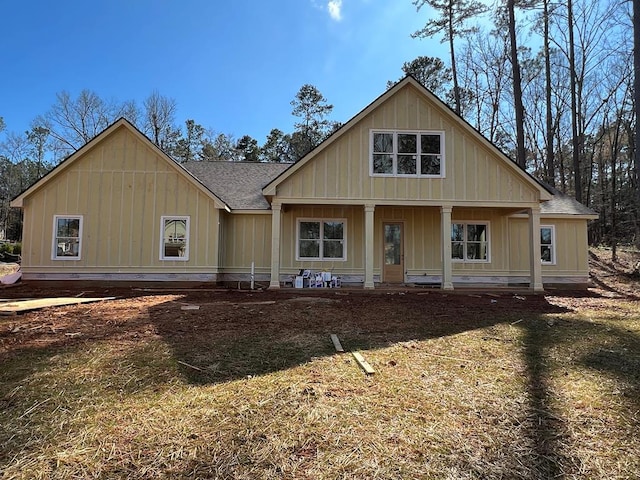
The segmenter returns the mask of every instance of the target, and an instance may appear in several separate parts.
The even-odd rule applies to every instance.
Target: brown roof
[[[193,161],[180,164],[206,187],[223,200],[231,209],[240,210],[262,210],[269,209],[270,205],[262,194],[262,188],[289,167],[291,163],[230,162],[226,161]]]

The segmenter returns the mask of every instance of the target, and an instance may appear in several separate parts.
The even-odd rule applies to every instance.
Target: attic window
[[[432,131],[376,131],[372,130],[370,146],[370,171],[372,176],[428,177],[444,177],[444,132]]]

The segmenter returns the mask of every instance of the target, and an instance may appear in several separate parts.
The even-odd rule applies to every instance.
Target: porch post
[[[271,268],[269,289],[276,289],[280,288],[280,283],[279,279],[280,271],[280,248],[281,226],[281,213],[282,205],[278,203],[274,203],[271,205],[272,213],[272,223]]]
[[[531,274],[530,285],[531,289],[535,292],[543,292],[544,290],[542,279],[542,269],[540,253],[541,253],[540,226],[540,208],[529,208],[529,231],[530,237],[529,241],[530,247],[530,276]]]
[[[442,281],[441,288],[444,290],[453,290],[452,276],[451,243],[451,222],[452,206],[441,206],[441,220],[442,262]]]
[[[365,253],[365,268],[364,289],[374,289],[373,271],[374,265],[374,217],[375,205],[365,205],[364,209],[365,213],[365,233],[364,237],[365,247],[364,251]]]

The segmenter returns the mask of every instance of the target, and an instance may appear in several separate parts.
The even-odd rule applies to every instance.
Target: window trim
[[[296,246],[295,257],[296,261],[321,261],[325,262],[329,261],[342,262],[347,262],[347,218],[310,218],[300,217],[296,219]],[[300,222],[315,222],[320,223],[320,236],[319,240],[321,248],[320,253],[321,253],[320,257],[300,257]],[[339,258],[335,257],[324,258],[322,248],[322,244],[324,240],[324,235],[323,231],[325,222],[341,222],[343,225],[343,237],[342,241],[343,249],[343,256]]]
[[[541,258],[541,263],[544,265],[556,265],[556,242],[555,229],[555,225],[540,225],[540,244],[541,248],[546,245],[549,245],[551,250],[551,258],[549,261],[545,261],[542,257],[542,251],[540,252]],[[550,229],[551,233],[551,244],[542,244],[542,229],[544,228]]]
[[[369,173],[371,177],[394,178],[445,178],[446,155],[445,154],[445,130],[418,130],[386,129],[370,129],[369,134]],[[436,175],[432,174],[397,174],[398,162],[398,154],[397,150],[398,146],[397,137],[403,134],[413,134],[418,135],[417,142],[417,147],[416,172],[420,169],[421,163],[419,158],[421,154],[420,149],[421,148],[420,135],[438,135],[440,138],[440,173]],[[374,173],[374,134],[381,133],[393,134],[392,168],[394,173]]]
[[[486,264],[491,263],[491,232],[490,221],[478,220],[456,220],[451,220],[451,228],[452,230],[454,225],[460,224],[464,225],[464,237],[463,244],[464,246],[463,250],[465,258],[461,259],[453,258],[453,245],[454,241],[451,237],[451,261],[454,263],[472,263],[474,264],[479,263]],[[466,234],[468,225],[484,225],[486,228],[487,259],[467,259],[467,250],[466,246],[467,244]],[[453,233],[453,229],[450,234],[450,237]]]
[[[162,261],[179,261],[184,262],[189,261],[190,250],[189,246],[190,242],[190,216],[186,215],[162,215],[160,222],[160,236],[159,245],[160,249],[159,254],[160,254],[159,259]],[[170,221],[175,220],[186,220],[185,231],[185,255],[182,257],[177,257],[165,256],[164,241],[165,222],[168,220]]]
[[[55,214],[53,220],[52,243],[52,254],[51,259],[56,261],[63,260],[78,261],[82,259],[83,229],[83,215],[73,214],[68,215],[60,214]],[[75,256],[58,256],[57,251],[58,246],[57,225],[59,219],[79,219],[78,244],[78,254]],[[71,239],[76,237],[67,237]]]

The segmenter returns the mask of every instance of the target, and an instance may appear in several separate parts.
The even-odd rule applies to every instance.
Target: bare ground
[[[633,270],[639,258],[635,252],[621,252],[614,263],[608,250],[591,251],[591,288],[585,292],[554,290],[542,295],[503,291],[446,293],[420,288],[381,289],[371,292],[349,289],[256,291],[209,288],[178,290],[79,285],[39,286],[26,284],[0,289],[0,298],[9,299],[60,296],[116,296],[116,300],[38,310],[0,318],[0,364],[3,368],[0,404],[9,433],[0,426],[0,472],[6,467],[7,478],[60,478],[85,475],[120,478],[629,478],[640,469],[640,441],[637,437],[640,386],[639,357],[638,279]],[[254,415],[277,418],[283,431],[270,424],[271,433],[258,428],[217,433],[223,449],[212,451],[211,432],[202,428],[181,443],[198,443],[200,465],[187,455],[146,462],[139,459],[142,451],[162,457],[165,444],[113,433],[111,423],[96,425],[96,438],[113,437],[112,455],[100,454],[96,440],[74,447],[79,470],[59,460],[54,469],[46,455],[61,455],[52,433],[43,434],[32,425],[44,423],[48,432],[56,430],[51,419],[65,411],[53,399],[60,386],[44,383],[27,395],[31,381],[70,352],[80,352],[85,359],[95,358],[107,344],[110,358],[146,346],[168,350],[141,351],[126,360],[141,373],[158,358],[152,374],[136,377],[128,367],[104,365],[68,366],[66,371],[102,382],[107,390],[117,384],[121,395],[143,391],[177,404],[168,392],[175,392],[177,383],[206,388],[226,419],[251,408],[251,425],[259,424]],[[335,434],[321,443],[319,432],[283,417],[296,397],[305,399],[295,412],[319,412],[307,402],[326,402],[343,423],[315,417],[312,421]],[[362,350],[377,370],[376,381],[362,383],[363,373],[335,361],[329,333],[338,333],[347,350]],[[347,412],[362,397],[378,398],[363,416],[344,418],[337,411]],[[174,427],[171,420],[159,416],[157,407],[137,407],[167,431]],[[178,410],[189,419],[201,408],[199,394]],[[78,398],[100,403],[97,392],[77,392]],[[397,470],[377,463],[380,455],[393,459]],[[83,458],[91,451],[97,465]],[[247,379],[259,379],[263,383],[246,384]],[[166,410],[165,416],[184,415]],[[289,384],[284,398],[282,382]],[[201,428],[194,418],[192,428]]]
[[[393,309],[423,312],[427,302],[429,311],[434,317],[449,318],[463,328],[475,323],[484,323],[483,317],[505,316],[521,310],[531,313],[546,313],[550,308],[545,296],[528,295],[524,292],[499,290],[479,292],[461,291],[449,294],[435,290],[412,287],[381,289],[372,292],[355,289],[292,289],[248,291],[204,286],[192,288],[106,286],[98,283],[32,284],[28,283],[0,288],[0,299],[40,298],[69,296],[106,297],[116,296],[117,300],[83,306],[56,307],[21,314],[9,323],[14,331],[10,336],[0,330],[0,354],[6,355],[24,348],[41,348],[48,345],[62,346],[86,339],[137,337],[159,333],[173,338],[175,342],[189,345],[193,340],[184,334],[195,330],[200,341],[207,342],[206,334],[217,335],[220,321],[225,321],[225,332],[245,337],[253,327],[259,332],[270,329],[299,328],[300,311],[308,323],[307,328],[320,328],[325,331],[342,329],[346,322],[364,319],[374,337],[376,332],[402,337],[401,329],[395,323],[389,332],[390,320],[396,320]],[[634,269],[640,258],[638,252],[620,251],[616,262],[612,262],[610,249],[590,249],[590,271],[591,287],[586,291],[548,290],[547,297],[564,298],[560,303],[577,307],[582,303],[590,304],[592,298],[639,300],[640,279]],[[198,310],[181,310],[186,305],[198,305]],[[524,295],[529,299],[525,304],[517,298]],[[8,265],[5,270],[14,271],[16,266]]]

